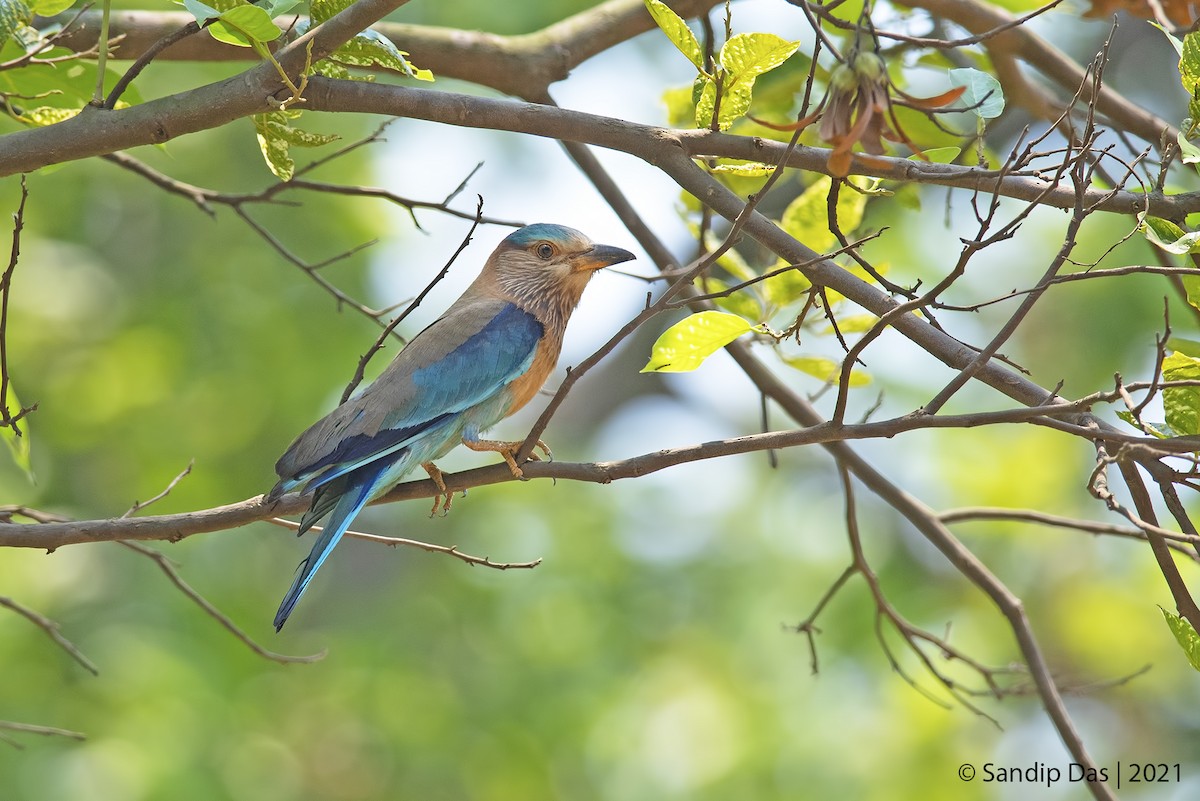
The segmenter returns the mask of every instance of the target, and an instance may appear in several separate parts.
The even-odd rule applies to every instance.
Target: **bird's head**
[[[591,276],[599,269],[636,258],[632,253],[617,247],[596,244],[579,231],[560,225],[540,223],[526,226],[512,233],[503,240],[489,259],[481,277],[519,305],[528,308],[553,308],[568,314],[578,302]]]

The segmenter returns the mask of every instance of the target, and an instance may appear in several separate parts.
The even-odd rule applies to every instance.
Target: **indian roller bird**
[[[472,450],[499,452],[517,478],[523,475],[514,458],[520,443],[484,439],[483,432],[522,407],[537,393],[557,363],[567,322],[595,270],[633,259],[635,255],[618,247],[595,244],[579,231],[558,224],[531,224],[508,235],[488,258],[480,274],[448,310],[407,344],[376,380],[299,435],[275,465],[279,481],[266,497],[270,502],[297,488],[312,496],[311,506],[299,522],[298,537],[328,517],[273,619],[279,632],[316,573],[364,506],[387,491],[415,467],[424,467],[441,491],[434,504],[435,513],[443,497],[448,510],[451,497],[434,462],[461,442]]]

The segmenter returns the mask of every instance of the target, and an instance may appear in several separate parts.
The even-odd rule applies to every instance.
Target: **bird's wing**
[[[419,334],[366,390],[347,401],[299,436],[275,466],[281,480],[272,494],[273,498],[304,482],[314,488],[365,464],[402,449],[426,432],[495,394],[529,369],[545,328],[531,313],[507,301],[475,299],[454,304],[447,313]]]

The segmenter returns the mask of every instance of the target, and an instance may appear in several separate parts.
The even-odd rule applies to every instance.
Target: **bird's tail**
[[[274,620],[276,631],[280,631],[314,575],[340,540],[356,516],[377,488],[386,465],[368,465],[349,475],[347,485],[334,504],[331,512],[310,553],[300,565],[296,577],[281,603]]]

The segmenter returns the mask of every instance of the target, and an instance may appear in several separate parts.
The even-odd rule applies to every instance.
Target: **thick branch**
[[[215,128],[244,117],[278,108],[276,95],[285,89],[275,64],[263,62],[247,71],[222,81],[124,109],[108,110],[86,105],[78,115],[55,125],[17,131],[3,137],[0,175],[27,172],[55,163],[110,153],[145,144],[160,144],[181,135]],[[309,63],[323,57],[408,0],[361,0],[300,37],[276,53],[278,64],[290,75],[298,75]]]
[[[541,105],[373,83],[337,81],[313,77],[305,94],[306,108],[323,111],[373,113],[488,129],[507,130],[626,151],[654,164],[682,151],[692,158],[714,156],[776,163],[785,154],[785,145],[770,140],[703,131],[673,130]],[[9,133],[0,152],[0,176],[32,170],[63,161],[100,155],[140,145],[159,143],[184,134],[217,127],[232,120],[272,108],[267,96],[280,87],[276,72],[258,67],[235,78],[125,109],[101,112],[88,108],[77,117],[52,126]],[[859,154],[852,163],[854,172],[900,181],[935,184],[1009,196],[1061,208],[1073,208],[1076,199],[1073,186],[1051,187],[1038,176],[1000,175],[997,171]],[[1147,210],[1155,216],[1179,220],[1200,209],[1200,194],[1163,195],[1087,189],[1083,200],[1101,211],[1129,214]],[[786,166],[827,173],[828,149],[797,146],[784,162]]]
[[[468,81],[525,99],[541,95],[550,84],[565,79],[576,66],[597,54],[655,26],[642,0],[611,0],[535,32],[511,37],[483,32],[389,22],[371,26],[409,54],[414,64],[432,70],[437,77]],[[113,11],[110,18],[110,37],[123,37],[113,57],[134,60],[161,39],[194,19],[184,12]],[[187,61],[235,61],[256,59],[252,49],[224,45],[206,34],[177,42],[156,58]],[[92,10],[81,15],[79,24],[65,33],[58,43],[79,52],[96,46],[102,13]],[[717,4],[720,0],[674,0],[670,4],[683,18],[698,16]],[[292,25],[293,16],[278,20],[284,29]],[[65,24],[68,14],[52,19]]]
[[[562,479],[605,484],[618,480],[639,477],[680,464],[747,453],[816,444],[828,445],[849,440],[888,438],[909,431],[936,428],[959,428],[995,424],[1027,422],[1057,415],[1066,416],[1079,412],[1076,406],[1021,408],[967,415],[909,416],[858,425],[839,425],[821,420],[803,429],[756,434],[652,452],[617,461],[585,463],[553,462],[526,462],[521,467],[526,478]],[[117,540],[179,540],[192,535],[234,528],[281,515],[297,514],[307,509],[311,499],[294,493],[270,504],[261,496],[221,507],[179,514],[86,521],[56,521],[34,524],[0,523],[0,547],[21,547],[53,550],[64,545]],[[506,464],[497,464],[443,476],[450,493],[515,479]],[[384,503],[438,495],[439,489],[430,479],[402,483],[377,502]]]

